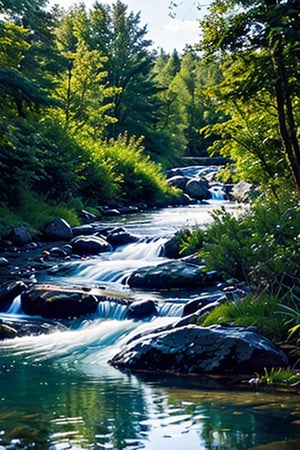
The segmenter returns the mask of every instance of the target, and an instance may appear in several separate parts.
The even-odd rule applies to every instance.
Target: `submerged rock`
[[[17,337],[23,337],[23,336],[48,334],[57,332],[66,331],[68,328],[61,324],[55,321],[35,318],[21,318],[13,317],[13,319],[10,315],[0,314],[0,340],[7,339],[11,339]]]
[[[159,331],[133,340],[109,361],[115,367],[135,370],[178,373],[185,374],[247,374],[255,372],[262,372],[264,368],[283,367],[287,366],[287,356],[270,341],[255,332],[240,328],[215,326],[209,327],[202,327],[192,324]]]

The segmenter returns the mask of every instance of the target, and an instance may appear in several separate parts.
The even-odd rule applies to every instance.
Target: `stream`
[[[194,297],[208,294],[203,291],[145,292],[130,289],[122,282],[135,268],[163,262],[162,250],[164,242],[183,227],[204,226],[211,220],[210,212],[223,205],[234,213],[237,206],[229,202],[213,200],[208,203],[179,208],[168,208],[104,220],[103,225],[121,226],[140,237],[138,242],[121,247],[110,253],[65,263],[41,276],[37,281],[94,287],[100,287],[139,299],[150,298],[157,302],[159,315],[148,320],[132,320],[125,317],[125,305],[103,301],[96,314],[74,321],[68,330],[45,335],[20,337],[0,342],[0,450],[17,449],[58,450],[76,449],[133,450],[137,449],[154,450],[239,450],[244,449],[279,450],[300,448],[300,397],[292,390],[286,392],[260,388],[245,381],[244,386],[224,385],[218,378],[173,376],[120,371],[108,364],[109,359],[135,334],[170,323],[181,317],[183,306]],[[24,317],[17,297],[8,313],[12,317]]]

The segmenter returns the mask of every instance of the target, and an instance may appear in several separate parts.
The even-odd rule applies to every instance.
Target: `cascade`
[[[105,301],[101,301],[98,306],[97,313],[97,317],[105,319],[124,320],[126,316],[128,310],[128,306],[117,302],[112,300],[110,300]]]
[[[209,190],[212,196],[212,200],[225,200],[226,198],[226,194],[222,185],[214,185],[210,187]]]
[[[23,314],[23,312],[21,306],[21,297],[19,294],[14,300],[11,305],[9,309],[7,310],[6,314],[15,315],[19,315]]]
[[[50,271],[51,275],[51,279],[60,282],[62,277],[64,282],[79,283],[94,283],[98,282],[120,284],[136,269],[153,264],[157,264],[158,261],[162,261],[161,255],[166,238],[159,237],[155,237],[150,239],[146,239],[133,243],[118,247],[114,252],[109,253],[105,253],[98,257],[94,257],[83,261],[75,261],[62,264]]]

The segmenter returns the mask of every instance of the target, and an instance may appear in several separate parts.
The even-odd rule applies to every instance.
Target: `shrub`
[[[217,270],[223,274],[225,278],[232,277],[244,280],[259,293],[267,286],[271,292],[276,292],[280,286],[289,288],[297,283],[300,276],[300,209],[297,196],[291,197],[290,193],[283,192],[279,199],[263,197],[258,200],[248,209],[237,217],[223,209],[217,210],[212,213],[213,221],[205,230],[203,236],[201,230],[194,229],[189,238],[182,241],[182,248],[192,254],[195,250],[195,242],[199,242],[199,255],[204,258],[209,270]]]
[[[259,384],[266,385],[272,385],[277,384],[291,386],[295,386],[300,384],[300,373],[297,372],[290,369],[278,368],[272,368],[268,371],[266,368],[264,371],[264,375],[258,376],[258,380]]]
[[[129,138],[125,135],[118,138],[118,140],[112,140],[109,142],[93,147],[93,158],[96,163],[110,167],[114,176],[114,180],[119,186],[118,193],[122,199],[127,199],[138,202],[144,202],[151,206],[163,204],[179,194],[175,189],[169,187],[160,165],[151,161],[149,156],[144,154],[144,150],[141,144],[141,139],[137,139],[133,137]]]
[[[22,204],[13,210],[3,203],[0,207],[0,237],[6,236],[11,229],[13,227],[25,224],[32,233],[35,234],[42,230],[49,222],[58,217],[64,218],[71,226],[79,225],[79,221],[77,213],[74,206],[76,202],[79,206],[81,201],[75,202],[74,198],[72,202],[74,205],[69,205],[61,203],[57,204],[44,198],[40,198],[32,193],[31,193],[29,189],[24,188],[22,195]]]
[[[232,324],[243,327],[256,326],[259,332],[267,336],[280,340],[287,335],[287,328],[282,319],[283,315],[280,314],[278,306],[281,300],[277,295],[271,296],[266,293],[262,293],[260,296],[256,297],[250,294],[245,297],[238,300],[234,303],[229,301],[218,306],[204,317],[201,320],[201,326],[208,326],[216,324]]]

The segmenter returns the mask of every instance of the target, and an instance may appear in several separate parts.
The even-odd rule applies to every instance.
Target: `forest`
[[[223,172],[223,180],[245,180],[276,193],[284,189],[298,191],[300,186],[299,113],[299,6],[296,1],[214,1],[208,14],[200,24],[202,37],[195,49],[187,45],[183,54],[154,51],[147,37],[147,25],[141,24],[140,13],[129,12],[127,6],[118,0],[111,6],[97,1],[89,11],[81,2],[66,10],[57,6],[49,10],[46,0],[3,0],[0,5],[0,86],[2,102],[0,136],[1,198],[2,224],[23,220],[37,227],[41,226],[46,211],[71,216],[76,222],[76,209],[113,202],[117,199],[134,202],[150,200],[150,206],[171,202],[178,194],[170,189],[165,182],[164,171],[185,156],[223,155],[233,162]]]
[[[217,63],[205,63],[196,50],[187,47],[183,56],[174,51],[170,56],[162,50],[159,54],[151,49],[151,41],[147,40],[147,26],[140,23],[140,14],[128,11],[128,7],[119,0],[111,6],[97,2],[89,12],[82,3],[75,5],[66,11],[55,6],[50,12],[46,0],[22,1],[5,1],[1,3],[0,54],[0,85],[2,102],[0,144],[2,230],[6,229],[5,224],[22,220],[39,229],[49,218],[49,214],[67,216],[71,222],[77,221],[76,214],[79,208],[111,203],[120,198],[131,203],[149,201],[149,206],[171,203],[178,194],[167,186],[163,172],[183,155],[206,155],[212,139],[204,136],[203,127],[216,122],[221,113],[216,111],[213,97],[205,94],[205,89],[221,76]]]

